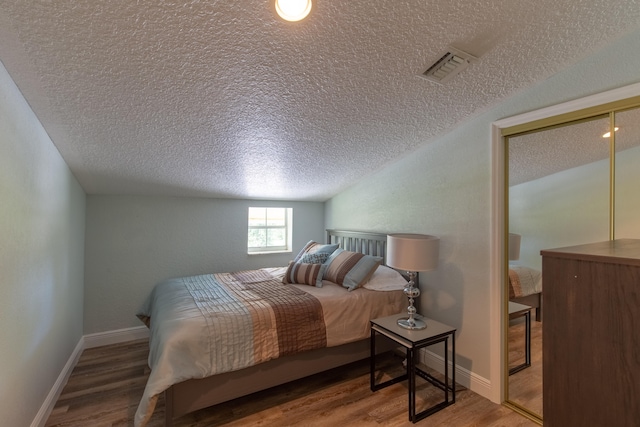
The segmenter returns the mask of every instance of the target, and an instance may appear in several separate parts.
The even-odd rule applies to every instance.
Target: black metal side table
[[[525,361],[522,363],[509,369],[509,376],[531,366],[531,313],[532,307],[523,304],[515,303],[510,301],[508,302],[509,318],[510,321],[523,316],[525,319]]]
[[[422,318],[427,324],[427,328],[420,330],[408,330],[397,325],[397,319],[403,316],[399,314],[371,321],[370,383],[372,392],[408,379],[409,407],[409,421],[414,423],[454,403],[455,399],[455,328],[449,326],[427,318]],[[383,335],[406,348],[407,365],[405,374],[375,385],[376,360],[375,343],[377,334]],[[419,349],[439,343],[444,343],[444,383],[416,366],[419,359]],[[415,391],[416,383],[416,375],[444,391],[444,400],[416,414]],[[448,344],[451,338],[451,359],[453,368],[449,376],[449,361]]]

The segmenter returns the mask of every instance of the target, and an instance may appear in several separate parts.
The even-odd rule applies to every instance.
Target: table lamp
[[[508,250],[508,257],[509,261],[519,260],[520,256],[521,235],[514,233],[509,233]]]
[[[415,319],[416,311],[414,304],[414,299],[420,296],[420,291],[415,282],[416,272],[433,270],[437,268],[439,255],[439,238],[434,236],[418,234],[391,234],[387,236],[387,251],[386,258],[388,266],[396,269],[406,271],[409,277],[409,281],[404,290],[409,300],[408,313],[408,317],[399,319],[397,324],[406,329],[423,329],[427,327],[426,323],[421,319]]]

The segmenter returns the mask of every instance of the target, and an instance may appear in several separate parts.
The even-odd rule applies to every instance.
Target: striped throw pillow
[[[382,258],[344,250],[340,248],[335,250],[326,262],[327,268],[323,276],[323,279],[339,284],[351,291],[364,284],[371,276],[382,262]]]
[[[322,277],[327,266],[323,264],[296,263],[291,261],[283,278],[283,283],[292,284],[292,283],[299,284],[304,284],[317,287],[322,287]]]

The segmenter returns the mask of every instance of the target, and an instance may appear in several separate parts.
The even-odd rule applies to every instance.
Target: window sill
[[[254,252],[249,252],[246,254],[251,255],[260,255],[273,254],[292,253],[292,250],[285,250],[281,251],[272,251]]]

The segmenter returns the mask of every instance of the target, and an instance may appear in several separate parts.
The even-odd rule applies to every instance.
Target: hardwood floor
[[[369,390],[368,361],[363,361],[224,403],[174,420],[174,425],[179,427],[250,426],[412,426],[408,420],[406,381],[375,392]],[[93,427],[130,426],[149,373],[147,365],[148,341],[143,340],[85,350],[55,406],[46,426],[89,426]],[[508,409],[459,386],[455,404],[421,421],[417,425],[457,427],[472,426],[532,427],[537,424]],[[441,398],[441,390],[419,380],[417,409]],[[148,426],[162,426],[164,418],[164,403],[161,397]],[[401,358],[390,356],[386,359],[385,372],[401,369]]]

